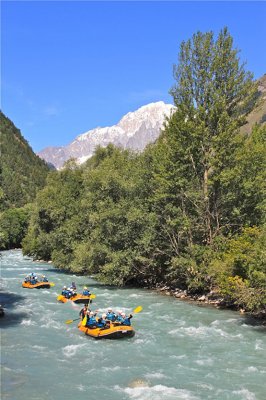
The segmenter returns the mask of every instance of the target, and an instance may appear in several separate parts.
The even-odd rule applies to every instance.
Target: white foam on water
[[[258,369],[256,367],[252,366],[251,366],[247,368],[247,372],[258,372]]]
[[[99,293],[97,294],[97,298],[100,297],[98,298],[102,297],[111,299],[115,297],[120,297],[120,295],[116,293],[104,292],[103,293]]]
[[[214,387],[210,384],[200,383],[196,383],[196,386],[199,388],[203,388],[201,389],[213,391],[214,389]]]
[[[137,294],[133,293],[135,294],[132,294],[126,297],[133,298],[142,298],[143,296],[144,295]]]
[[[260,350],[258,351],[263,350],[264,350],[263,343],[263,342],[264,341],[260,340],[257,339],[255,343],[255,350]]]
[[[141,338],[138,338],[134,340],[134,344],[145,344],[145,345],[153,343],[153,339],[143,338],[145,339]]]
[[[196,364],[200,365],[201,366],[212,366],[214,362],[214,359],[208,358],[204,359],[202,359],[196,360]]]
[[[171,335],[182,337],[188,336],[192,336],[196,338],[196,339],[209,337],[218,336],[224,337],[228,339],[236,339],[234,338],[242,339],[243,335],[242,334],[238,334],[234,335],[228,333],[221,329],[216,328],[207,326],[201,326],[197,327],[192,326],[188,327],[181,327],[177,329],[174,329],[168,332]]]
[[[117,371],[122,369],[122,367],[120,366],[116,366],[112,367],[104,367],[103,366],[102,371],[108,372],[109,371]],[[123,370],[125,369],[124,367]]]
[[[62,324],[60,322],[52,320],[51,318],[50,320],[49,320],[44,324],[40,325],[41,328],[45,328],[48,329],[52,328],[57,330],[62,329]]]
[[[76,389],[83,392],[87,389],[86,388],[84,385],[80,384],[76,386]]]
[[[50,294],[50,291],[49,290],[41,289],[42,290],[42,294]]]
[[[150,379],[155,379],[166,378],[168,377],[164,374],[160,372],[156,372],[152,373],[149,373],[145,374],[145,378]]]
[[[28,326],[35,326],[38,324],[30,319],[24,319],[21,321],[21,325]]]
[[[233,394],[241,396],[240,399],[243,400],[256,400],[256,398],[255,394],[251,392],[247,389],[243,388],[244,389],[234,391],[232,392]]]
[[[213,326],[217,326],[220,325],[221,321],[219,320],[215,320],[209,325]]]
[[[164,303],[156,302],[152,303],[154,304],[149,305],[150,310],[151,309],[158,308],[163,305],[164,305]]]
[[[238,320],[238,318],[230,318],[225,321],[227,323],[236,323]]]
[[[31,273],[32,269],[30,266],[26,267],[21,267],[18,265],[19,266],[15,266],[4,268],[5,271],[30,271]],[[34,272],[37,271],[48,271],[49,269],[50,268],[41,267],[37,267],[37,269],[34,265]],[[20,276],[21,276],[26,274],[17,274]]]
[[[68,345],[63,348],[62,349],[63,354],[68,358],[73,356],[77,354],[79,351],[80,350],[86,346],[86,344],[80,344],[76,345]]]
[[[8,281],[14,281],[12,280],[17,281],[18,281],[18,278],[6,277],[5,278],[1,278],[1,281],[5,282]]]
[[[194,395],[189,391],[184,389],[177,389],[173,387],[169,387],[162,385],[151,386],[141,386],[134,388],[130,388],[128,387],[124,389],[118,386],[113,387],[118,391],[126,393],[130,399],[145,400],[198,400],[199,398]]]
[[[35,349],[42,352],[46,351],[47,347],[37,345],[34,345],[30,347],[34,349]]]

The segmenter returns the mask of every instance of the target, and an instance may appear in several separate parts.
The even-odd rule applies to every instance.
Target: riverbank
[[[183,290],[178,288],[173,288],[169,286],[161,284],[156,285],[158,286],[146,288],[153,290],[161,295],[170,296],[183,301],[196,303],[197,305],[204,306],[209,306],[214,307],[218,309],[229,309],[234,311],[249,318],[255,319],[259,324],[266,326],[266,308],[263,312],[255,313],[251,313],[242,308],[237,307],[234,303],[228,301],[217,291],[213,290],[208,293],[204,294],[194,294],[192,295],[187,292],[187,290]],[[38,259],[33,261],[37,263],[45,263],[52,264],[52,260],[48,261]],[[60,268],[60,271],[71,275],[71,271],[62,271]]]
[[[256,319],[258,323],[266,326],[266,310],[263,311],[265,312],[253,313],[248,312],[244,309],[238,307],[231,302],[229,302],[216,291],[211,291],[206,294],[195,294],[191,295],[185,290],[177,288],[172,288],[168,286],[159,285],[151,289],[162,295],[175,297],[177,299],[182,300],[188,302],[192,302],[197,304],[201,306],[209,306],[214,307],[218,309],[229,309],[237,312],[250,318],[250,317]]]

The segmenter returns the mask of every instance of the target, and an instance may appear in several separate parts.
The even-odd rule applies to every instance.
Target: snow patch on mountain
[[[161,101],[143,106],[136,111],[127,113],[117,124],[109,127],[98,127],[81,134],[73,141],[68,145],[64,147],[48,147],[37,154],[48,162],[52,163],[56,168],[60,169],[69,158],[75,158],[80,165],[92,156],[97,146],[105,147],[110,143],[122,148],[127,148],[138,151],[142,150],[150,143],[154,142],[158,137],[165,121],[166,117],[169,117],[176,107]]]

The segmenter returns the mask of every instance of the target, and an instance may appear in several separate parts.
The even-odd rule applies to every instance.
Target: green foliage
[[[22,207],[26,204],[33,201],[38,190],[44,186],[47,174],[49,169],[45,162],[35,155],[25,139],[22,136],[20,132],[8,118],[0,111],[1,137],[1,144],[0,186],[1,186],[0,193],[0,211],[6,210],[12,207]]]
[[[72,160],[65,165],[65,169],[48,175],[47,184],[38,194],[33,209],[28,233],[23,241],[23,251],[38,258],[52,259],[57,267],[77,273],[92,274],[104,282],[119,285],[135,285],[150,286],[164,284],[185,289],[191,294],[206,293],[212,289],[224,296],[226,302],[256,313],[265,309],[265,289],[266,283],[265,258],[265,233],[263,229],[265,210],[265,128],[256,125],[248,137],[239,130],[256,101],[256,86],[240,62],[229,32],[224,28],[215,41],[213,33],[198,33],[190,40],[181,44],[179,64],[175,69],[176,86],[171,91],[178,109],[168,120],[158,140],[141,154],[135,154],[109,145],[105,148],[97,148],[95,155],[79,168]]]
[[[228,239],[224,238],[223,243],[217,243],[217,247],[209,266],[209,273],[212,277],[213,281],[218,288],[221,294],[225,296],[226,300],[241,307],[254,312],[260,309],[264,309],[266,305],[266,250],[266,232],[264,228],[251,227],[249,228],[244,228],[242,232],[238,235]]]
[[[4,250],[8,249],[17,248],[21,246],[21,242],[26,233],[29,222],[30,206],[26,206],[22,208],[14,208],[6,210],[0,214],[0,250]]]

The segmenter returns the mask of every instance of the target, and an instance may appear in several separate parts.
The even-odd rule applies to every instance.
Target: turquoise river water
[[[6,400],[174,400],[182,399],[193,400],[199,399],[224,400],[266,400],[266,335],[265,328],[251,324],[242,316],[234,312],[199,306],[165,296],[143,289],[121,289],[102,285],[90,278],[66,274],[54,269],[51,264],[33,262],[30,258],[22,256],[21,250],[2,252],[1,263],[1,303],[5,308],[5,317],[0,319],[1,333],[1,399]],[[109,306],[116,310],[121,309],[128,313],[141,304],[143,311],[134,315],[132,322],[136,333],[133,338],[114,340],[96,340],[86,336],[77,329],[77,322],[65,325],[65,320],[77,318],[81,306],[70,302],[64,304],[57,302],[56,297],[60,294],[63,285],[69,285],[74,280],[79,292],[86,284],[96,296],[91,308],[105,311]],[[26,274],[31,272],[38,274],[44,273],[55,285],[49,289],[23,289],[21,284]]]

